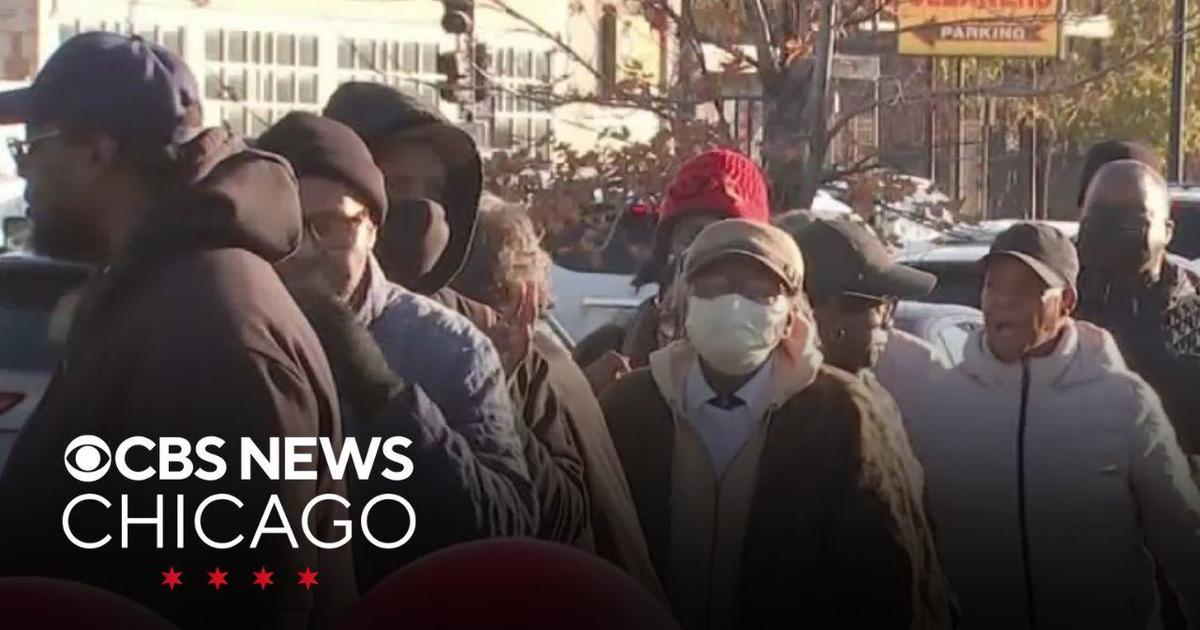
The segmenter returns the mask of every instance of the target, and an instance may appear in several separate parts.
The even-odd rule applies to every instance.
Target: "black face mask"
[[[438,203],[425,199],[391,200],[386,222],[378,235],[375,252],[385,275],[391,280],[405,286],[414,286],[421,276],[428,273],[440,258],[448,243],[450,230],[443,207]]]

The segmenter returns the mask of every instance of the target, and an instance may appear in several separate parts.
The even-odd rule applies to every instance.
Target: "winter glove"
[[[391,370],[381,350],[364,326],[357,322],[347,306],[330,293],[314,288],[290,283],[288,287],[294,299],[316,332],[328,358],[339,394],[358,418],[373,418],[386,407],[394,397],[403,395],[407,387]]]

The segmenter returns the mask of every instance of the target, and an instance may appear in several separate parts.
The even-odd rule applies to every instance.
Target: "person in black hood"
[[[465,262],[474,233],[482,187],[482,161],[472,138],[429,106],[388,86],[374,83],[350,82],[339,87],[331,97],[323,114],[350,127],[366,142],[384,176],[389,203],[395,205],[405,200],[426,198],[439,203],[444,209],[444,221],[450,237],[442,252],[428,251],[426,256],[436,259],[425,274],[409,281],[408,288],[426,295],[436,295],[447,286]],[[455,297],[443,295],[434,296],[453,308],[457,306]],[[441,229],[439,217],[428,217],[434,219],[428,227],[430,231]]]
[[[250,150],[221,130],[202,130],[196,82],[180,58],[137,37],[87,32],[68,40],[53,54],[29,89],[0,94],[0,117],[27,122],[27,140],[12,147],[27,189],[37,246],[43,254],[87,262],[103,269],[76,316],[64,360],[12,449],[0,487],[0,575],[46,575],[98,585],[149,606],[183,627],[326,627],[356,597],[349,546],[322,549],[303,536],[262,535],[253,549],[250,541],[265,510],[276,500],[291,524],[307,515],[310,529],[322,541],[336,540],[348,512],[335,501],[312,501],[321,495],[346,496],[345,484],[317,465],[311,480],[273,480],[261,474],[242,479],[236,468],[242,441],[249,438],[267,453],[272,438],[323,437],[341,446],[341,424],[333,379],[318,339],[271,266],[293,252],[301,240],[301,219],[295,175],[282,158]],[[166,479],[157,452],[167,447],[141,446],[126,451],[127,469],[159,471],[148,479],[133,482],[117,465],[97,479],[77,472],[99,470],[68,448],[84,435],[97,437],[120,460],[120,445],[131,436],[185,438],[193,449],[204,435],[225,440],[219,451],[231,470],[214,481]],[[204,589],[204,572],[227,571],[229,584],[248,581],[250,569],[262,566],[282,577],[310,569],[320,573],[320,589]],[[225,550],[204,543],[192,529],[192,516],[201,500],[223,492],[243,503],[208,509],[202,527],[211,540],[238,542]],[[110,500],[111,510],[97,503],[78,507],[65,519],[66,505],[84,492]],[[123,540],[122,511],[139,518],[160,514],[157,542],[153,525],[130,524]],[[182,572],[182,589],[163,586],[167,573]],[[72,536],[86,543],[104,543],[86,551]],[[187,506],[176,516],[176,496]]]
[[[492,309],[447,287],[465,264],[474,236],[481,198],[482,166],[472,138],[414,99],[382,84],[346,83],[332,95],[324,114],[354,129],[366,143],[385,178],[390,206],[389,221],[430,228],[424,234],[415,229],[406,243],[398,243],[406,234],[386,224],[376,249],[381,263],[418,251],[433,252],[435,247],[411,247],[414,242],[429,244],[435,237],[437,222],[429,219],[444,214],[449,233],[447,246],[427,273],[408,286],[467,317],[492,340],[504,363],[514,407],[521,415],[520,431],[530,474],[537,489],[540,510],[537,537],[567,543],[576,542],[589,531],[588,502],[580,472],[578,451],[561,414],[541,412],[554,397],[546,380],[529,381],[523,368],[532,352],[538,361],[544,359],[533,346],[528,327],[514,317],[502,321]],[[405,266],[392,264],[382,270],[389,279],[401,281]],[[425,196],[445,210],[440,214],[432,204],[412,203],[413,196]],[[422,209],[430,210],[414,221],[400,216]]]
[[[1200,408],[1193,390],[1200,381],[1200,276],[1168,259],[1166,249],[1173,228],[1167,184],[1158,172],[1139,161],[1119,160],[1100,168],[1086,194],[1078,244],[1081,265],[1079,318],[1104,327],[1114,335],[1128,365],[1155,388],[1176,431],[1181,447],[1192,456],[1200,455]]]

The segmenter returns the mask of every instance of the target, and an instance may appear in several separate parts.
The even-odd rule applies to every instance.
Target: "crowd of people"
[[[1128,142],[1097,145],[1084,183],[1078,244],[1047,224],[1019,223],[998,236],[981,264],[984,327],[970,335],[959,365],[892,325],[898,300],[919,299],[934,289],[936,277],[893,262],[883,243],[863,224],[771,212],[765,177],[751,159],[726,148],[705,153],[682,167],[664,193],[651,256],[635,281],[659,286],[631,321],[603,327],[570,351],[540,320],[552,305],[548,256],[525,208],[483,188],[482,162],[471,137],[419,102],[385,85],[351,82],[338,88],[321,114],[291,113],[253,141],[203,127],[197,82],[181,59],[153,43],[112,33],[83,33],[63,43],[28,89],[0,94],[0,117],[26,124],[28,138],[14,146],[40,254],[94,265],[97,273],[74,316],[65,359],[15,444],[0,481],[0,576],[47,576],[102,587],[185,627],[437,627],[564,628],[1142,628],[1148,624],[1200,628],[1200,495],[1193,471],[1200,452],[1200,410],[1189,388],[1200,383],[1200,277],[1167,259],[1171,202],[1152,153]],[[116,474],[83,486],[63,468],[64,449],[80,434],[116,443],[131,436],[246,439],[406,437],[414,472],[410,479],[336,477],[324,466],[305,479],[133,480]],[[411,540],[396,548],[269,536],[249,547],[180,546],[124,543],[81,549],[63,537],[63,506],[84,491],[121,499],[122,515],[158,514],[164,493],[192,502],[220,491],[256,506],[278,497],[280,514],[331,541],[342,523],[365,520],[364,505],[386,492],[405,496],[418,516]],[[317,571],[318,588],[164,589],[155,572],[179,566],[195,574],[211,566]],[[249,533],[262,526],[256,511],[213,510],[210,527]],[[377,503],[370,520],[374,532],[405,532],[410,514]],[[81,518],[114,532],[109,511]],[[148,452],[129,455],[133,469],[154,465]]]

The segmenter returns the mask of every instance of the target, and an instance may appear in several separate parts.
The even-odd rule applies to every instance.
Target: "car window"
[[[84,272],[72,269],[64,270],[45,268],[40,269],[27,265],[0,266],[0,369],[31,370],[51,370],[62,355],[64,337],[61,333],[62,321],[75,302],[69,295],[87,280]]]
[[[946,357],[950,360],[952,365],[957,365],[962,362],[966,344],[970,334],[981,326],[978,322],[966,320],[956,320],[948,319],[939,324],[936,336],[941,345]]]
[[[1192,259],[1200,258],[1200,203],[1194,202],[1176,201],[1173,205],[1174,232],[1172,240],[1168,247],[1169,251],[1185,258]]]
[[[981,270],[977,263],[969,262],[951,264],[916,264],[910,265],[937,275],[938,281],[929,295],[923,297],[918,301],[945,304],[955,304],[980,308],[980,298],[982,287],[982,277]]]

